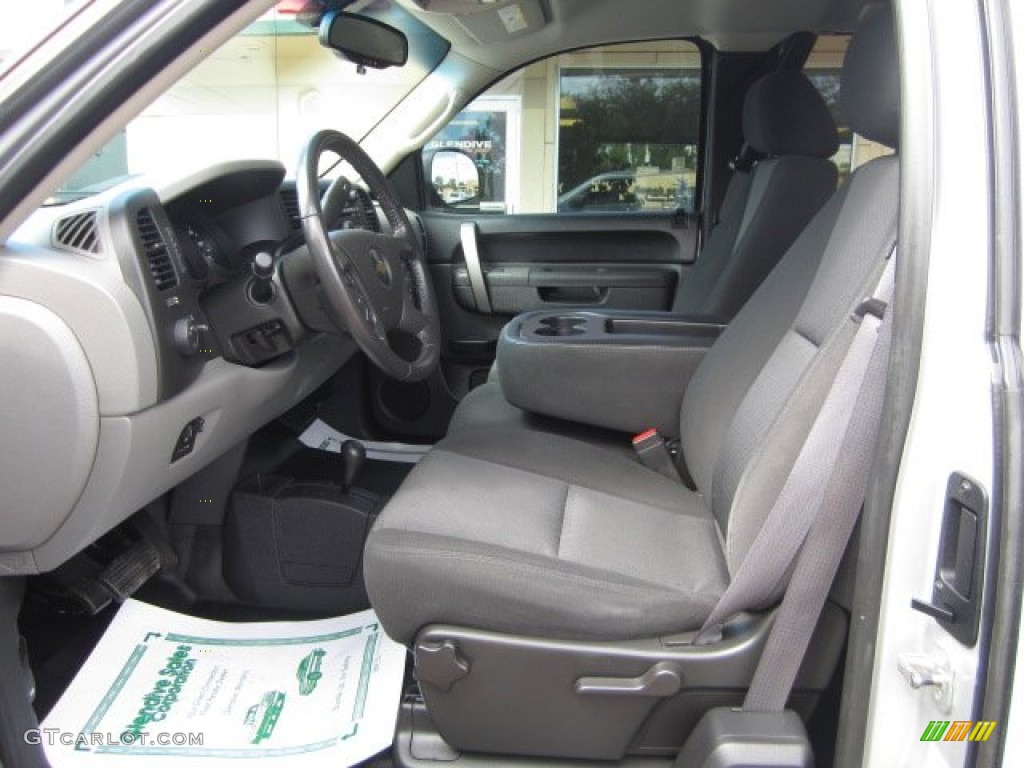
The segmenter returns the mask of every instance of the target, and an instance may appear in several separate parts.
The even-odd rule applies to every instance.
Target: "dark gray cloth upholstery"
[[[825,101],[803,73],[789,70],[766,75],[749,88],[744,101],[743,126],[745,140],[750,146],[767,156],[748,172],[736,172],[731,179],[715,225],[697,261],[680,284],[672,311],[727,324],[745,303],[836,188],[837,170],[829,159],[838,148],[837,130]]]
[[[562,339],[556,344],[538,344],[522,334],[519,321],[512,321],[502,332],[497,351],[501,392],[510,403],[529,412],[635,434],[655,427],[668,436],[678,437],[678,415],[686,383],[696,370],[706,353],[710,340],[702,336],[688,339],[667,337],[654,341],[647,337],[618,334],[596,343],[584,336],[576,342],[571,338]],[[615,318],[614,311],[590,319],[599,326],[604,318]],[[527,325],[542,314],[521,315],[522,324]],[[642,316],[657,319],[672,317],[662,313],[647,313]]]
[[[682,626],[700,625],[729,581],[713,519],[695,494],[680,493],[681,486],[640,465],[629,456],[571,438],[522,430],[475,431],[462,432],[443,441],[422,460],[384,511],[367,544],[365,567],[372,600],[389,635],[406,643],[423,625],[446,621],[503,631],[577,639],[659,635]]]
[[[869,139],[894,148],[898,146],[900,105],[899,80],[888,75],[897,70],[898,56],[895,44],[894,21],[889,7],[873,8],[864,18],[848,48],[841,77],[840,107],[852,130]]]
[[[713,322],[728,323],[746,302],[793,242],[836,189],[837,169],[829,160],[802,156],[787,156],[760,161],[749,174],[737,173],[731,181],[716,225],[696,263],[683,280],[674,299],[673,311]]]
[[[752,148],[769,157],[787,155],[804,156],[828,159],[838,150],[838,141],[836,127],[826,104],[816,89],[803,73],[793,70],[783,70],[764,76],[752,85],[745,96],[743,112],[743,132],[746,143]]]
[[[684,396],[681,412],[682,446],[697,489],[693,491],[650,470],[617,450],[582,439],[522,428],[462,429],[441,442],[417,467],[383,511],[367,541],[364,564],[368,594],[388,634],[408,643],[425,624],[448,623],[523,635],[572,639],[636,639],[699,628],[736,572],[787,477],[838,368],[849,333],[848,315],[862,297],[870,294],[895,241],[898,219],[899,159],[888,156],[860,168],[810,224],[706,356]]]
[[[748,142],[771,157],[761,161],[749,172],[736,172],[730,181],[717,222],[697,262],[686,275],[675,296],[672,311],[708,322],[728,323],[774,267],[793,241],[836,189],[837,169],[827,158],[836,152],[837,131],[824,100],[801,72],[785,71],[764,76],[746,94],[744,124]],[[562,422],[546,423],[544,417],[529,417],[502,398],[501,388],[489,387],[479,394],[472,393],[459,405],[448,429],[452,432],[475,427],[524,424],[528,419],[533,427],[555,432],[564,431]],[[577,410],[560,417],[587,420]],[[675,428],[661,425],[666,434],[675,434]]]
[[[694,477],[699,487],[710,491],[712,507],[725,535],[727,562],[734,573],[774,501],[833,378],[845,347],[831,344],[852,307],[872,291],[883,261],[895,244],[898,203],[898,164],[893,157],[868,165],[852,177],[837,200],[809,229],[807,240],[813,240],[834,214],[825,248],[826,258],[815,270],[814,257],[804,238],[799,239],[786,258],[811,265],[813,278],[796,316],[774,345],[773,353],[756,368],[750,365],[760,355],[747,353],[737,367],[735,359],[750,342],[736,337],[746,331],[760,338],[760,347],[768,346],[764,328],[729,327],[707,356],[685,397],[681,425],[685,454],[692,472],[695,464],[713,467],[711,476]],[[709,432],[701,434],[688,420],[699,410],[718,410],[719,422],[704,422]],[[793,294],[794,286],[775,281],[760,296]],[[757,319],[760,302],[740,314]],[[707,453],[714,442],[721,446],[709,463]],[[726,371],[740,381],[725,381]],[[722,437],[708,440],[712,430]],[[738,401],[726,396],[742,394]]]
[[[465,397],[453,417],[448,430],[450,436],[466,430],[517,429],[555,434],[580,439],[591,444],[603,446],[626,455],[632,455],[628,437],[621,432],[574,422],[542,416],[513,406],[505,397],[498,381],[494,378],[470,391]]]

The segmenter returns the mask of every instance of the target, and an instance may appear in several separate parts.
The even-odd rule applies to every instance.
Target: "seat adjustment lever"
[[[682,685],[682,676],[678,666],[670,662],[658,662],[641,676],[630,678],[602,677],[583,677],[576,681],[575,686],[576,692],[583,695],[608,695],[625,696],[668,697],[678,693]]]

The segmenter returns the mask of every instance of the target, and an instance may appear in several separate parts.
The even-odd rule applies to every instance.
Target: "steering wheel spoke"
[[[418,380],[429,376],[438,363],[440,334],[437,306],[424,261],[423,250],[396,195],[383,173],[353,140],[335,131],[322,131],[312,136],[300,159],[297,186],[303,230],[324,292],[333,310],[369,358],[386,373],[402,381]],[[332,151],[353,168],[373,192],[395,235],[389,235],[356,229],[330,231],[324,215],[338,206],[331,199],[344,197],[350,185],[346,180],[335,184],[322,203],[318,170],[323,152]],[[401,331],[418,339],[420,349],[414,360],[397,353],[392,345],[391,331]]]
[[[362,321],[373,327],[379,336],[380,320],[358,277],[352,269],[345,269],[342,278],[352,302],[353,302]]]
[[[413,335],[418,336],[429,328],[430,320],[421,310],[409,301],[403,307],[403,312],[398,327],[400,330]]]

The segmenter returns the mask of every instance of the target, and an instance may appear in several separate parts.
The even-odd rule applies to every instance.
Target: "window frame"
[[[544,188],[544,195],[551,194],[551,210],[524,212],[517,210],[489,210],[485,208],[458,208],[433,204],[431,192],[432,179],[425,157],[427,145],[459,115],[468,110],[497,85],[536,64],[543,62],[552,62],[554,70],[553,82],[560,83],[562,68],[556,60],[562,57],[607,47],[655,43],[687,43],[693,45],[699,58],[699,66],[693,68],[661,64],[651,67],[636,65],[638,69],[650,68],[661,70],[676,69],[695,72],[700,81],[700,100],[696,144],[697,149],[692,213],[699,215],[704,197],[705,170],[708,136],[709,87],[711,80],[711,61],[714,48],[708,41],[698,37],[665,37],[647,39],[614,41],[558,51],[523,62],[520,66],[502,73],[487,83],[463,104],[459,111],[451,118],[414,153],[419,181],[418,199],[421,211],[436,214],[502,216],[561,216],[574,214],[557,211],[558,162],[559,158],[558,127],[561,113],[559,88],[550,89],[546,98],[555,100],[555,104],[548,103],[547,107],[554,116],[552,142],[554,149],[552,182]],[[606,212],[615,215],[623,214],[632,217],[680,215],[680,208],[659,211]],[[525,142],[523,126],[519,126],[519,142]],[[615,69],[631,68],[624,65],[615,65]],[[520,119],[525,108],[520,102]],[[516,171],[521,181],[522,177],[518,167]]]

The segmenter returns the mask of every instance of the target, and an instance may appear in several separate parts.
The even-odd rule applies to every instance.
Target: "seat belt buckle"
[[[681,481],[679,473],[667,441],[656,428],[651,428],[633,437],[632,442],[633,448],[639,461],[645,466],[677,482]]]

